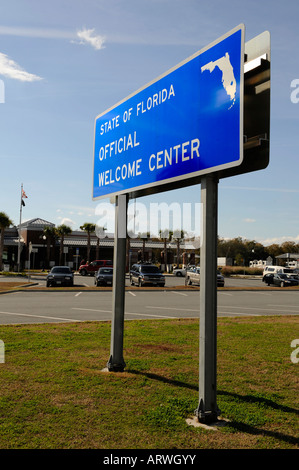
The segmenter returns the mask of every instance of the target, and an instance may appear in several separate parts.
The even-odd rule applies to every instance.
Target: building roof
[[[299,253],[286,253],[279,255],[274,258],[278,259],[295,259],[295,260],[299,259]]]
[[[87,234],[83,232],[76,232],[76,236],[73,236],[73,234],[67,235],[64,239],[64,246],[86,246],[87,242]],[[163,250],[164,248],[164,242],[155,240],[147,239],[145,242],[145,248],[157,248]],[[106,246],[114,247],[114,236],[110,237],[106,237],[99,240],[99,246]],[[142,248],[144,242],[140,239],[134,239],[130,238],[130,248]],[[180,250],[195,250],[196,246],[189,242],[180,242]],[[175,242],[168,243],[167,242],[167,247],[169,249],[176,250],[177,246]],[[97,243],[97,237],[91,236],[90,244],[93,248]]]
[[[18,227],[30,229],[42,229],[46,226],[54,227],[55,225],[55,224],[40,218],[35,218],[21,223]]]

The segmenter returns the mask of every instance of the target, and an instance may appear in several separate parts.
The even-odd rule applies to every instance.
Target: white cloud
[[[62,218],[63,217],[58,217],[59,220],[61,225],[64,224],[72,227],[73,226],[76,224],[72,219],[66,217]]]
[[[7,35],[25,37],[39,38],[54,39],[70,39],[74,37],[74,33],[69,31],[46,28],[23,27],[5,26],[0,26],[0,35]]]
[[[35,81],[43,79],[36,75],[30,73],[21,68],[16,62],[9,58],[6,54],[0,53],[0,75],[21,81],[25,81],[30,82]]]
[[[266,246],[274,244],[283,244],[281,243],[292,241],[296,243],[299,243],[299,235],[295,236],[285,236],[269,238],[265,239],[261,239],[260,242],[261,243]]]
[[[243,221],[247,223],[252,223],[256,222],[256,220],[251,218],[244,218]]]
[[[85,45],[86,44],[87,44],[91,45],[94,49],[99,50],[104,48],[105,37],[99,35],[95,35],[94,33],[95,29],[89,29],[83,28],[83,29],[77,32],[77,37],[81,40],[77,43]]]

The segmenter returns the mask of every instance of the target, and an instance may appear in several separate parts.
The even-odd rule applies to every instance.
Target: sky
[[[20,193],[22,184],[27,197],[22,212],[22,221],[38,217],[58,225],[65,223],[75,230],[86,222],[98,223],[97,207],[100,201],[92,201],[92,182],[95,117],[240,24],[245,23],[245,42],[266,30],[271,33],[271,104],[270,163],[266,169],[219,180],[218,234],[222,238],[241,237],[268,245],[289,240],[299,243],[299,161],[298,157],[299,113],[299,33],[298,29],[299,3],[294,0],[270,0],[258,1],[230,0],[229,4],[219,0],[53,0],[2,0],[0,7],[0,211],[4,211],[17,226],[20,215]],[[148,206],[153,203],[200,203],[200,184],[178,190],[165,192],[141,198],[137,202]],[[108,198],[101,203],[110,203]]]

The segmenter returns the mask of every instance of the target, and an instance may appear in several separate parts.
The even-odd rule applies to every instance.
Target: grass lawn
[[[298,376],[299,364],[291,361],[291,341],[299,337],[298,316],[262,317],[218,318],[218,404],[222,416],[230,422],[216,431],[188,426],[186,418],[191,417],[198,404],[198,377],[199,325],[197,320],[153,320],[125,322],[124,354],[127,369],[122,373],[102,372],[109,358],[110,342],[110,322],[87,322],[68,324],[0,325],[0,338],[5,344],[5,363],[0,363],[0,449],[293,449],[298,448]]]
[[[0,282],[0,292],[3,291],[9,291],[20,287],[25,285],[27,283],[24,281],[7,281],[5,282]]]

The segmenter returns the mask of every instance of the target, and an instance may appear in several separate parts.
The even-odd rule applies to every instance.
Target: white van
[[[265,274],[276,273],[293,273],[293,269],[292,269],[288,267],[278,266],[266,265],[263,272],[263,277]]]
[[[263,273],[263,279],[262,279],[265,283],[265,278],[264,280],[265,275],[270,274],[282,273],[289,274],[296,274],[293,269],[281,266],[275,266],[269,265],[265,267]]]

